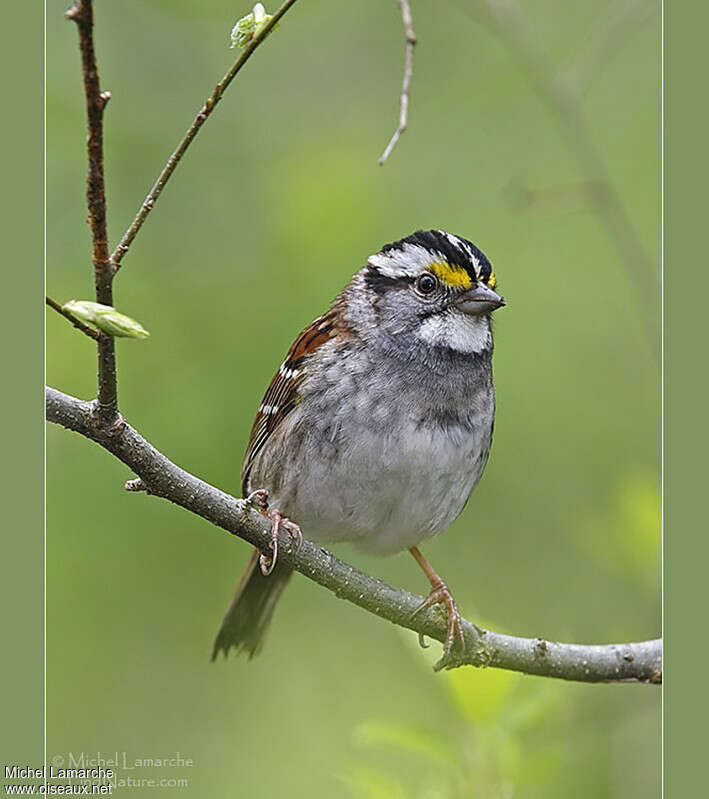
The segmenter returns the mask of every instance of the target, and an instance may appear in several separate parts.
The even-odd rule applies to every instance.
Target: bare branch
[[[129,248],[148,215],[153,208],[161,193],[189,146],[220,100],[231,82],[278,21],[294,4],[297,0],[286,0],[267,23],[261,28],[229,70],[219,82],[199,112],[170,157],[141,206],[133,221],[112,253],[110,260],[113,273],[117,272]]]
[[[48,296],[46,296],[46,304],[68,320],[79,330],[97,342],[101,340],[102,334],[86,325],[74,317],[68,312],[63,309],[61,305]]]
[[[103,147],[103,113],[110,96],[109,92],[101,92],[93,41],[93,10],[91,0],[77,0],[65,16],[76,23],[78,31],[88,126],[87,147],[88,165],[87,188],[88,220],[92,232],[94,279],[97,303],[113,306],[112,280],[113,276],[110,264],[107,237]],[[108,335],[97,338],[98,346],[98,398],[101,408],[101,415],[107,423],[111,422],[117,413],[117,388],[114,339]]]
[[[110,428],[101,425],[96,417],[96,405],[47,388],[47,418],[96,442],[128,466],[140,479],[140,486],[152,494],[168,500],[264,550],[269,549],[271,523],[246,501],[237,499],[208,484],[172,463],[121,418]],[[631,643],[600,645],[563,644],[532,638],[520,638],[480,629],[463,619],[465,650],[455,665],[491,666],[543,676],[586,682],[634,681],[660,683],[662,679],[662,645],[660,640]],[[280,541],[279,558],[305,576],[360,607],[393,623],[440,641],[445,640],[447,627],[444,617],[435,609],[429,609],[411,618],[423,598],[392,587],[351,567],[323,549],[306,540],[299,549],[288,535]]]
[[[413,71],[413,52],[417,41],[413,27],[413,22],[408,0],[398,0],[401,10],[406,39],[405,61],[400,102],[400,112],[398,125],[378,163],[383,166],[407,127],[408,108],[410,84]]]

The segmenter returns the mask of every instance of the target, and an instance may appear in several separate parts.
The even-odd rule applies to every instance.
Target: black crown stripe
[[[452,265],[457,265],[465,269],[473,280],[477,280],[475,265],[466,249],[466,246],[479,262],[480,276],[486,282],[493,270],[488,259],[482,251],[470,241],[459,236],[452,236],[453,242],[444,232],[437,230],[419,230],[402,239],[384,246],[381,251],[384,255],[393,250],[403,250],[406,244],[422,247],[435,256],[439,253]]]

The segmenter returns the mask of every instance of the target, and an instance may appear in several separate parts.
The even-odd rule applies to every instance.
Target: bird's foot
[[[443,657],[434,665],[434,670],[438,671],[444,668],[452,668],[459,664],[456,654],[456,650],[463,652],[465,648],[465,641],[461,616],[451,592],[443,581],[439,580],[434,584],[430,593],[411,614],[411,618],[428,608],[438,604],[444,605],[446,610],[448,627],[444,646]],[[423,634],[419,632],[419,642],[422,647],[427,647]]]
[[[445,583],[422,554],[417,547],[411,547],[410,551],[413,556],[428,578],[432,588],[429,595],[414,611],[411,615],[411,619],[422,611],[436,604],[443,604],[446,609],[448,624],[443,656],[434,666],[435,672],[445,668],[449,669],[461,664],[462,660],[456,656],[455,650],[459,650],[461,654],[465,651],[465,640],[461,617],[456,604],[450,591]],[[425,647],[423,634],[419,633],[419,643]]]
[[[271,520],[270,547],[270,554],[261,553],[259,557],[259,565],[262,573],[265,577],[271,574],[277,562],[279,537],[281,527],[285,529],[296,543],[296,547],[299,549],[303,541],[302,531],[296,523],[283,516],[278,509],[268,509],[268,491],[261,489],[251,493],[246,500],[265,516]]]

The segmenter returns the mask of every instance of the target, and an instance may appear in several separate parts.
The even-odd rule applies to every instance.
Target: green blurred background
[[[120,403],[125,416],[173,460],[223,489],[238,493],[241,458],[261,395],[295,334],[323,309],[370,253],[420,227],[443,227],[474,240],[492,260],[509,307],[497,314],[495,370],[498,404],[494,446],[486,474],[460,519],[424,551],[452,588],[465,615],[499,630],[554,639],[598,643],[656,637],[660,632],[659,375],[656,338],[659,295],[659,11],[655,4],[549,0],[521,3],[557,77],[590,74],[579,96],[592,141],[606,166],[648,260],[629,262],[585,186],[601,176],[578,161],[560,115],[539,94],[520,42],[509,44],[516,20],[504,17],[501,36],[465,1],[412,4],[418,39],[408,130],[384,168],[376,163],[396,123],[403,56],[402,20],[394,2],[300,0],[240,75],[194,144],[128,254],[115,285],[116,306],[140,320],[153,334],[147,342],[118,341]],[[64,430],[48,428],[48,754],[135,759],[180,755],[194,765],[120,771],[119,777],[188,780],[185,787],[135,788],[132,795],[346,797],[369,799],[456,799],[460,797],[650,797],[660,793],[660,691],[648,686],[584,686],[474,668],[433,675],[438,646],[419,651],[414,636],[347,605],[300,576],[293,580],[259,660],[208,661],[213,636],[250,548],[166,502],[122,491],[128,470],[100,449]],[[96,40],[103,86],[113,94],[105,116],[110,241],[117,242],[170,152],[232,59],[227,37],[234,20],[250,9],[218,0],[96,3]],[[84,112],[75,29],[63,20],[64,4],[51,1],[47,9],[48,293],[60,300],[92,298],[84,191]],[[56,387],[88,399],[95,390],[94,348],[57,315],[47,320],[47,379]],[[423,594],[424,579],[409,556],[378,560],[341,546],[336,553],[390,582]]]

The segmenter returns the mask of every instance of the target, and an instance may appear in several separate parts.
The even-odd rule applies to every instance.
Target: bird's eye
[[[427,295],[432,293],[437,288],[438,284],[436,277],[429,273],[424,273],[416,280],[416,289],[422,294]]]

